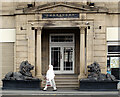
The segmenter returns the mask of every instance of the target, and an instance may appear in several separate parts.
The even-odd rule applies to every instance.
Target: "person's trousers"
[[[56,89],[56,85],[54,79],[53,79],[49,82],[51,82],[51,86],[55,89]],[[46,80],[46,84],[45,88],[47,88],[47,82]]]

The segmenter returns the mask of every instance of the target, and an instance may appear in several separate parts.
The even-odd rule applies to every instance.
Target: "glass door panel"
[[[60,69],[60,63],[61,65],[60,58],[60,47],[51,47],[51,64],[53,65],[53,69],[57,71],[61,70]]]
[[[73,69],[73,47],[64,47],[64,61],[63,59],[64,64],[63,68],[65,68],[62,70],[67,71],[72,71]]]

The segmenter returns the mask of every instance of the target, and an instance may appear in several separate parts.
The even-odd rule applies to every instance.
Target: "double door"
[[[61,44],[56,44],[58,45],[50,46],[50,64],[52,64],[54,68],[55,73],[60,74],[65,73],[63,74],[68,73],[74,73],[74,46],[66,46],[65,44],[59,45]]]

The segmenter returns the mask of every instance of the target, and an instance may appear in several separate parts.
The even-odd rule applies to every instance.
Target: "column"
[[[42,79],[42,62],[41,57],[42,59],[42,55],[41,52],[42,54],[41,49],[41,40],[42,28],[40,26],[37,30],[37,58],[36,62],[37,60],[36,65],[36,75],[37,77]]]
[[[85,27],[80,27],[80,73],[78,77],[78,79],[85,78],[85,69],[86,65],[84,64],[86,64],[85,60],[86,62],[85,57]]]

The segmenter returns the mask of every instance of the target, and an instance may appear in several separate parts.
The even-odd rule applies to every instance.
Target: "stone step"
[[[70,74],[66,75],[68,74],[62,74],[64,75],[60,74],[56,74],[55,77],[78,77],[78,75]],[[44,77],[46,76],[44,75],[43,75]]]
[[[55,78],[62,78],[60,77],[65,78],[67,77],[68,78],[78,78],[78,76],[76,75],[56,75]]]
[[[78,85],[78,81],[77,83],[75,82],[76,83],[73,82],[69,83],[65,83],[59,82],[61,83],[56,83],[56,85],[72,85],[70,84],[74,85]],[[44,86],[46,83],[43,83]]]
[[[55,79],[69,79],[67,80],[72,79],[79,79],[76,77],[55,77]]]
[[[78,81],[54,81],[57,83],[78,83]]]
[[[61,79],[55,79],[55,82],[78,82],[78,80],[70,79],[72,80],[64,79],[65,80]],[[43,82],[46,82],[46,80],[43,80]]]
[[[61,80],[55,80],[56,85],[57,84],[62,83],[60,84],[65,83],[71,84],[74,83],[78,83],[80,81],[76,80],[71,79],[73,80],[66,80],[68,79],[64,80],[60,79]],[[42,83],[46,83],[46,80],[43,80]]]
[[[56,87],[62,88],[66,87],[64,88],[74,88],[72,87],[78,88],[80,86],[77,84],[70,84],[72,85],[68,84],[70,85],[66,84],[62,84],[64,85],[58,84],[57,83]],[[44,84],[43,87],[45,86]],[[47,86],[50,87],[52,86]]]
[[[68,74],[62,75],[60,74],[55,76],[55,81],[57,88],[62,88],[66,89],[64,88],[69,89],[75,89],[79,87],[78,76],[78,75],[69,74],[67,75]],[[42,83],[43,87],[45,86],[46,82],[45,78]]]
[[[55,80],[61,80],[59,79],[64,80],[78,80],[78,77],[76,76],[64,76],[60,75],[62,76],[55,76]],[[45,80],[45,79],[44,78],[44,80]]]
[[[74,88],[72,87],[77,88],[80,86],[76,85],[56,85],[57,88]]]
[[[72,76],[76,77],[74,76],[78,77],[78,75],[76,74],[56,74],[54,75],[59,77],[60,76],[64,77],[68,76]]]

